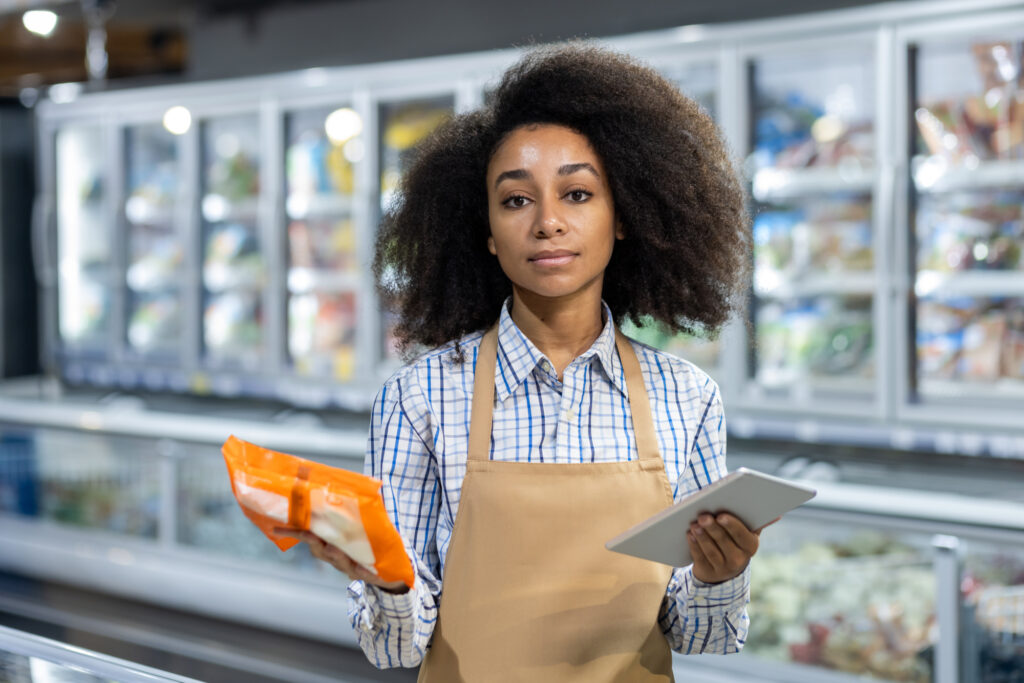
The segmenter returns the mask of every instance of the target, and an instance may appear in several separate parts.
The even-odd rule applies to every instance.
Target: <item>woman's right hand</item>
[[[359,580],[378,587],[387,592],[399,594],[408,592],[408,587],[403,581],[391,582],[385,581],[362,565],[356,562],[343,552],[309,531],[301,531],[278,527],[273,530],[275,534],[292,537],[308,544],[311,553],[314,557],[329,564],[353,580]]]

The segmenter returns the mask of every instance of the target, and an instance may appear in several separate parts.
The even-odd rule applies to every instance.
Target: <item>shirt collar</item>
[[[502,401],[514,392],[537,367],[546,362],[550,365],[550,361],[514,323],[509,312],[510,297],[502,304],[498,327],[498,355],[495,373],[495,390],[498,400]],[[609,306],[602,300],[602,305],[606,322],[600,334],[591,347],[579,357],[585,360],[596,356],[606,376],[624,396],[626,395],[625,380],[615,344],[615,327]]]

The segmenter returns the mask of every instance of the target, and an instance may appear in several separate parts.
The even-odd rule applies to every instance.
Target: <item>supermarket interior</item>
[[[765,531],[750,571],[749,634],[739,655],[674,655],[674,674],[680,681],[1024,683],[1024,1],[1012,0],[638,2],[478,3],[471,0],[216,1],[0,0],[0,681],[413,681],[415,669],[376,669],[362,653],[348,619],[348,579],[301,545],[282,553],[246,518],[235,499],[220,448],[229,435],[343,469],[363,472],[371,407],[382,385],[404,362],[371,270],[376,230],[419,143],[449,117],[484,105],[499,76],[531,46],[583,36],[652,65],[713,116],[729,146],[750,204],[753,264],[744,313],[707,339],[629,323],[627,335],[695,363],[718,383],[725,407],[730,471],[741,466],[812,484],[819,495]]]

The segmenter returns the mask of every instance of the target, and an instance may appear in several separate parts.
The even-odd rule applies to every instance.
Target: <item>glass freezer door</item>
[[[124,212],[127,227],[126,324],[125,336],[128,348],[134,355],[149,360],[174,361],[180,352],[182,324],[183,290],[182,272],[185,240],[176,207],[180,197],[183,173],[179,160],[179,138],[159,123],[131,126],[125,130],[125,176],[126,182]]]
[[[357,248],[354,208],[356,192],[356,169],[365,156],[363,121],[357,112],[347,106],[294,112],[286,117],[286,215],[289,252],[287,281],[288,357],[295,372],[300,376],[327,378],[340,382],[352,381],[356,365],[356,323],[361,285]]]
[[[383,215],[394,200],[402,175],[409,165],[411,154],[415,147],[454,112],[455,102],[453,94],[430,98],[383,103],[379,109],[379,138],[378,145],[380,176],[380,208]],[[399,356],[393,330],[396,320],[394,315],[385,310],[382,314],[382,357],[385,363],[397,365]]]
[[[260,177],[259,119],[256,114],[211,119],[203,122],[201,131],[202,175],[201,182],[202,250],[203,361],[208,368],[252,371],[259,368],[263,357],[265,334],[263,319],[262,290],[265,283],[265,261],[258,228]]]
[[[752,311],[756,334],[749,363],[756,394],[785,396],[800,402],[829,398],[869,401],[874,391],[875,354],[872,318],[875,268],[872,197],[874,158],[874,59],[871,45],[851,45],[826,51],[774,53],[754,58],[749,64],[753,108],[750,131],[753,151],[747,161],[754,201],[754,273]]]
[[[104,127],[93,124],[74,124],[61,128],[56,134],[56,176],[58,279],[58,330],[63,349],[78,355],[94,354],[103,358],[110,348],[110,323],[114,283],[113,231],[107,212],[108,189],[106,182],[107,141]]]
[[[970,397],[976,405],[986,404],[1005,409],[1007,400],[1024,400],[1024,197],[1020,179],[1024,176],[1024,33],[996,34],[933,40],[912,48],[914,148],[912,163],[914,195],[911,220],[914,261],[914,310],[916,371],[912,375],[917,401],[952,401]]]

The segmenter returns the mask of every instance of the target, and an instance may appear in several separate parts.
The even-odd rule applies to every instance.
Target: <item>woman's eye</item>
[[[567,196],[571,201],[576,202],[581,202],[585,201],[591,196],[590,192],[583,190],[574,190],[569,192]]]
[[[527,204],[528,200],[525,196],[519,195],[514,195],[504,200],[503,204],[510,208],[521,208]]]

